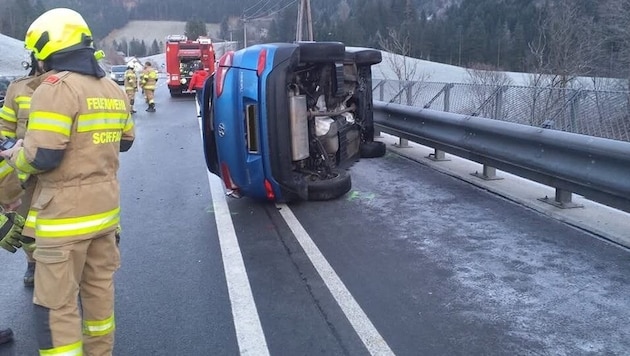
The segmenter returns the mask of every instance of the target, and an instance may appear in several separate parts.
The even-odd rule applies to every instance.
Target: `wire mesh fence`
[[[623,141],[630,141],[630,92],[622,91],[605,91],[516,86],[504,86],[458,83],[410,82],[392,80],[374,80],[373,85],[373,96],[377,100],[467,115],[476,116],[522,124]]]

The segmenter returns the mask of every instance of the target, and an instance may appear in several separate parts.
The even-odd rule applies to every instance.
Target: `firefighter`
[[[197,69],[194,73],[189,83],[188,90],[189,91],[195,90],[195,93],[199,111],[198,112],[197,117],[201,117],[202,97],[202,92],[204,85],[205,81],[208,76],[208,72],[204,69],[204,65],[201,63],[199,63]]]
[[[119,152],[129,150],[134,140],[134,127],[129,110],[128,99],[115,83],[108,78],[96,60],[91,31],[82,16],[72,9],[56,8],[44,12],[29,26],[25,38],[25,49],[32,51],[45,70],[43,82],[33,93],[28,127],[24,139],[19,141],[11,148],[0,153],[13,166],[22,172],[37,175],[38,179],[26,225],[35,228],[36,246],[34,254],[36,265],[33,301],[35,305],[36,332],[40,354],[52,355],[65,354],[111,355],[114,345],[114,274],[121,262],[115,236],[120,219],[120,190],[117,175],[119,164]]]
[[[28,121],[32,93],[41,82],[42,69],[32,54],[30,63],[25,62],[30,70],[28,76],[14,81],[8,87],[4,105],[0,110],[0,136],[4,137],[22,139],[25,133]],[[16,210],[21,216],[26,216],[31,203],[31,199],[36,183],[36,178],[16,171],[3,160],[0,164],[0,205],[9,210]],[[24,249],[27,262],[27,268],[23,278],[24,285],[31,288],[34,283],[34,272],[36,264],[29,249]],[[26,229],[23,234],[34,238],[34,230]]]
[[[152,66],[151,62],[147,61],[145,64],[145,67],[142,73],[141,84],[142,89],[145,97],[145,100],[148,105],[146,111],[151,112],[155,112],[154,92],[156,88],[156,84],[158,79],[158,74],[156,70]]]
[[[124,88],[130,103],[130,113],[136,113],[133,107],[135,101],[135,97],[137,90],[138,84],[137,80],[137,76],[135,72],[133,64],[129,63],[127,69],[124,74]]]

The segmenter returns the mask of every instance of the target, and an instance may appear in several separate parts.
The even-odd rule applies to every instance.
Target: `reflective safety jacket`
[[[124,74],[124,85],[125,91],[129,92],[132,91],[137,91],[138,82],[137,81],[137,77],[135,71],[132,69],[127,69],[125,73]]]
[[[25,228],[34,228],[38,246],[60,246],[76,240],[90,239],[116,230],[120,219],[118,170],[119,166],[119,152],[130,148],[134,138],[134,125],[129,112],[129,103],[125,94],[112,80],[70,72],[59,72],[52,71],[42,75],[46,78],[33,94],[28,126],[23,145],[11,158],[12,164],[21,171],[39,176]]]
[[[143,90],[155,90],[157,81],[158,79],[158,75],[157,70],[156,70],[152,67],[148,67],[143,70],[142,75],[141,82],[141,86]]]
[[[4,138],[10,138],[23,139],[26,131],[31,101],[31,97],[35,89],[43,80],[39,77],[25,77],[16,80],[11,83],[7,89],[4,105],[0,110],[0,136]],[[16,201],[23,195],[23,185],[28,178],[27,174],[20,174],[4,160],[0,158],[0,204],[8,204]]]

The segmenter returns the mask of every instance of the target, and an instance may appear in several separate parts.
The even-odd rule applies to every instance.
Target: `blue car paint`
[[[299,67],[303,49],[302,44],[275,43],[252,46],[235,52],[228,67],[217,67],[217,72],[207,82],[203,91],[204,103],[202,110],[202,132],[204,139],[204,152],[208,169],[213,173],[222,177],[227,188],[231,188],[220,167],[226,165],[229,169],[231,179],[242,195],[263,200],[285,201],[311,199],[311,183],[304,178],[304,172],[296,171],[292,161],[290,103],[287,83],[295,84],[295,70]],[[255,105],[257,122],[259,151],[254,153],[247,150],[245,112],[247,105]],[[361,55],[361,62],[363,66],[380,62],[380,51]],[[266,50],[266,60],[260,74],[257,73],[260,53]],[[218,98],[216,94],[222,71],[228,68],[224,76],[222,93]],[[318,45],[309,47],[310,58],[327,58],[317,56]],[[344,189],[349,185],[349,179],[335,182],[335,188]],[[342,43],[329,43],[326,48],[334,57],[330,49]],[[265,186],[267,182],[275,196],[270,197]],[[343,162],[347,164],[353,157],[347,156]],[[225,57],[221,57],[220,64],[224,63]],[[360,99],[366,98],[371,101],[371,95]],[[345,52],[347,56],[352,50]],[[326,199],[326,191],[322,196]]]
[[[270,182],[277,199],[280,192],[278,185],[271,175],[269,159],[264,153],[268,151],[267,120],[264,101],[258,98],[265,98],[265,85],[261,85],[266,79],[265,73],[259,78],[257,72],[258,58],[263,46],[254,46],[246,51],[235,53],[231,67],[225,75],[223,94],[215,99],[214,105],[215,117],[215,129],[223,125],[224,129],[224,135],[217,138],[218,157],[221,164],[227,164],[232,180],[241,191],[245,195],[260,199],[265,199],[267,195],[263,182],[265,178]],[[248,105],[255,105],[258,122],[258,140],[260,148],[258,153],[252,153],[248,151],[245,137],[246,128],[245,119],[245,111]],[[267,62],[265,72],[271,68],[273,47],[266,45],[267,51]]]

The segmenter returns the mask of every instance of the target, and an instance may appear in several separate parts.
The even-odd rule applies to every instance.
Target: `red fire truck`
[[[201,62],[207,72],[213,73],[215,68],[215,54],[211,39],[204,37],[199,37],[196,41],[189,40],[183,35],[171,35],[166,38],[166,61],[167,83],[171,96],[178,96],[183,93],[187,93],[188,84],[194,72]]]

